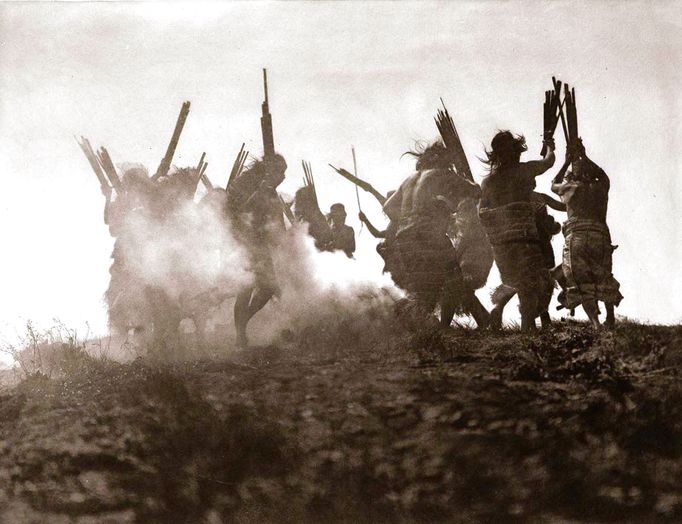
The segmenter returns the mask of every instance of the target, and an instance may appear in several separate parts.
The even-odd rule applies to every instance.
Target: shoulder
[[[422,179],[427,179],[442,178],[450,175],[447,169],[427,169],[429,170],[424,170],[417,173]]]
[[[540,172],[544,172],[545,168],[542,162],[537,160],[530,160],[532,161],[523,162],[519,163],[515,170],[516,175],[520,177],[527,178],[535,178],[535,175]]]
[[[414,185],[422,178],[424,172],[418,171],[408,176],[402,183],[399,189],[403,190],[410,187]]]

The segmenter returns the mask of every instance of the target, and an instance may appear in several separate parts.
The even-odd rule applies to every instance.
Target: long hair
[[[269,161],[264,158],[252,157],[251,161],[244,166],[242,173],[255,173],[264,175],[266,172],[266,167],[268,166],[268,162],[271,162],[273,166],[278,167],[281,169],[286,169],[286,162],[283,156],[278,153],[274,155],[273,159]]]
[[[491,150],[485,149],[486,159],[481,160],[489,166],[491,174],[502,168],[510,167],[519,163],[521,154],[527,150],[526,140],[523,135],[514,135],[508,130],[500,130],[494,137],[491,142]]]
[[[442,140],[437,140],[429,144],[422,142],[416,142],[414,150],[405,152],[403,155],[409,155],[416,158],[416,169],[420,171],[429,169],[446,168],[452,164],[452,160],[451,156]]]

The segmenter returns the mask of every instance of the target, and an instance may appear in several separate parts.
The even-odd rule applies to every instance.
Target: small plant
[[[58,319],[54,319],[54,325],[47,329],[41,330],[31,320],[27,321],[25,333],[19,337],[18,343],[12,344],[6,344],[2,351],[11,356],[22,379],[40,376],[51,378],[55,376],[76,372],[92,359],[85,351],[85,343],[79,339],[77,330],[68,328],[65,324]]]

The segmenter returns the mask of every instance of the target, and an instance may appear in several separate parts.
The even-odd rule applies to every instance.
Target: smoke
[[[321,252],[315,248],[313,238],[308,235],[308,224],[299,223],[288,229],[280,246],[272,255],[280,289],[279,295],[253,322],[252,335],[253,341],[261,344],[271,342],[283,331],[288,330],[298,333],[311,326],[323,326],[332,322],[338,325],[345,320],[355,319],[377,309],[388,309],[402,292],[395,287],[388,275],[366,273],[360,269],[357,261],[350,259],[341,251]]]
[[[130,195],[112,203],[113,215],[109,225],[117,236],[108,302],[112,329],[119,331],[142,327],[150,333],[150,323],[158,334],[160,318],[174,319],[182,331],[194,332],[228,347],[234,339],[233,308],[234,298],[239,291],[254,284],[255,278],[247,246],[239,239],[225,213],[225,191],[210,191],[199,203],[189,199],[177,199],[172,191],[162,197],[161,208],[154,211],[153,204]],[[387,309],[399,294],[387,275],[364,275],[356,263],[342,252],[318,252],[306,224],[294,223],[279,235],[271,253],[279,292],[268,305],[251,320],[248,329],[251,342],[258,344],[275,343],[283,333],[297,333],[311,326],[357,316],[373,308]],[[154,198],[165,188],[151,187]]]

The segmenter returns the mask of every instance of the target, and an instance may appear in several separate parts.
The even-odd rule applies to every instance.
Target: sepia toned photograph
[[[682,0],[251,1],[0,1],[0,524],[446,523],[682,523]]]

